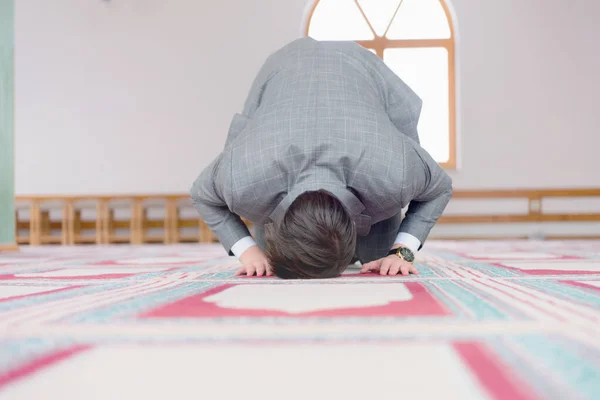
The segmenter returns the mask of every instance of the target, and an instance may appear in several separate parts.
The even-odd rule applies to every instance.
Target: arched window
[[[423,99],[423,106],[418,128],[421,144],[443,167],[454,168],[456,164],[455,58],[454,33],[449,10],[443,0],[317,0],[310,12],[306,29],[306,34],[318,40],[353,40],[374,52]]]

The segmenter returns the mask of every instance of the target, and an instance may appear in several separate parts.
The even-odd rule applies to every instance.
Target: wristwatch
[[[414,254],[409,248],[405,247],[398,247],[400,248],[389,250],[391,251],[387,254],[390,255],[395,255],[404,260],[410,263],[414,262],[415,258]]]

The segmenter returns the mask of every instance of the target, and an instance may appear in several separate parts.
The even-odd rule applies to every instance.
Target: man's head
[[[307,278],[330,278],[338,276],[347,268],[355,254],[356,238],[356,227],[351,217],[338,199],[325,191],[309,191],[299,196],[291,205],[280,224],[267,226],[265,232],[266,254],[275,275],[284,279]]]

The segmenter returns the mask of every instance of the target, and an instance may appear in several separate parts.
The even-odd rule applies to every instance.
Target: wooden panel
[[[177,243],[170,238],[176,236],[173,226],[177,226],[177,207],[176,200],[172,199],[167,196],[157,199],[147,199],[154,200],[153,204],[148,204],[146,199],[142,200],[141,206],[143,209],[141,223],[141,237],[142,243]],[[156,219],[150,217],[150,210],[155,210],[159,208],[163,211],[163,215],[161,219]],[[151,233],[151,230],[162,229],[162,232]]]
[[[82,214],[81,210],[76,210],[73,206],[73,213],[70,221],[71,225],[70,230],[70,240],[72,244],[82,243],[82,237],[81,233],[82,229]],[[95,236],[93,241],[96,241]]]
[[[47,235],[43,234],[42,236],[41,234],[41,243],[44,244],[62,244],[62,238],[61,236],[53,235]]]
[[[60,244],[65,245],[69,244],[68,233],[68,225],[67,204],[61,206],[62,211],[60,221],[52,220],[50,210],[40,210],[39,233],[39,244]],[[59,231],[59,235],[53,235],[53,231]]]
[[[114,210],[110,209],[107,203],[105,202],[102,210],[103,212],[103,219],[104,223],[103,228],[104,236],[104,243],[109,244],[114,242],[116,235],[116,229],[119,229],[116,224],[117,222],[114,215]],[[124,229],[130,229],[130,221],[124,221]]]
[[[200,226],[199,222],[201,222],[202,221],[198,218],[199,219],[191,219],[179,220],[179,227],[182,228],[196,228]]]
[[[44,210],[40,211],[40,230],[41,244],[46,243],[43,238],[47,238],[50,234],[50,212],[47,210]]]
[[[97,244],[97,240],[95,236],[90,236],[80,235],[76,235],[74,239],[76,244]]]
[[[180,235],[180,239],[178,243],[199,243],[199,239],[197,235]]]

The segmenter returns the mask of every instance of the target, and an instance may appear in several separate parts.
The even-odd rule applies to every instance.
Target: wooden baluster
[[[166,202],[164,229],[165,243],[179,243],[179,220],[177,203],[177,199],[167,199]]]
[[[61,245],[70,245],[70,221],[69,223],[70,217],[71,201],[67,200],[66,201],[63,206],[62,212],[61,231]]]
[[[34,201],[30,207],[30,245],[37,246],[41,245],[41,213],[39,203]]]
[[[68,215],[67,224],[67,229],[68,245],[74,245],[78,243],[78,237],[80,233],[80,215],[78,215],[75,204],[72,202],[67,202],[67,211]]]
[[[143,244],[143,229],[144,209],[143,204],[141,199],[135,199],[132,204],[131,208],[130,231],[130,240],[132,244]]]
[[[96,205],[96,244],[109,244],[109,236],[108,229],[109,231],[108,212],[108,201],[105,199],[99,199]]]

